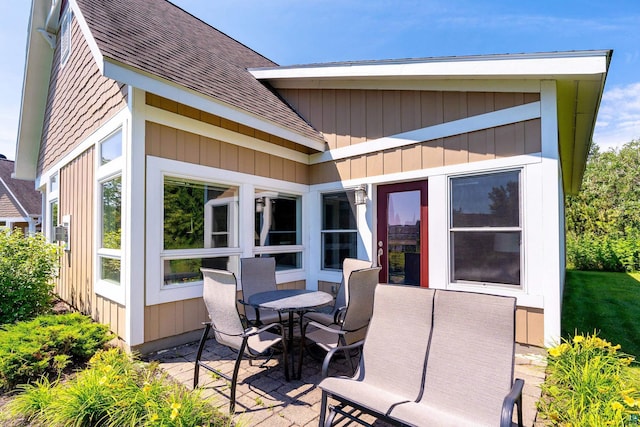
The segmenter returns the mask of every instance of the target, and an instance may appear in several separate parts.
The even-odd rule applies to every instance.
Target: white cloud
[[[610,148],[619,148],[624,144],[633,140],[640,139],[640,82],[634,83],[622,86],[617,86],[605,91],[601,103],[593,139],[596,144],[603,150]]]

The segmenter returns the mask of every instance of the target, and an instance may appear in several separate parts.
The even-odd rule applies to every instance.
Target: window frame
[[[152,305],[202,297],[202,282],[179,286],[172,285],[164,286],[163,259],[169,257],[202,257],[214,253],[223,256],[237,257],[238,265],[230,268],[239,277],[239,258],[251,257],[264,253],[302,252],[302,268],[293,270],[276,271],[276,281],[280,283],[305,280],[305,268],[307,255],[305,243],[308,239],[309,231],[302,226],[301,245],[260,247],[254,247],[255,213],[255,189],[274,191],[289,195],[301,197],[301,217],[306,218],[309,189],[308,185],[300,184],[269,178],[153,156],[147,156],[146,183],[164,182],[164,175],[174,178],[208,182],[213,184],[234,186],[239,188],[238,220],[238,246],[234,248],[214,248],[179,250],[163,250],[163,190],[161,185],[148,186],[146,194],[147,217],[146,228],[146,305]]]
[[[60,23],[60,67],[63,68],[68,61],[71,55],[72,47],[72,27],[73,13],[70,7],[68,5],[63,14]]]
[[[124,173],[125,131],[125,123],[121,123],[112,131],[107,133],[104,137],[99,139],[94,145],[95,154],[94,158],[95,170],[95,210],[94,229],[96,233],[94,256],[94,287],[95,293],[119,304],[125,304],[126,288],[124,272],[126,260],[124,248],[125,244],[125,220],[127,203],[126,198],[126,177]],[[104,248],[102,240],[103,226],[103,209],[102,188],[103,184],[117,178],[121,179],[120,198],[121,219],[120,230],[120,249]],[[115,158],[106,164],[102,164],[101,144],[120,132],[120,142],[122,146],[120,157]],[[109,280],[102,279],[102,259],[118,259],[120,263],[120,277],[119,284]]]
[[[355,245],[355,254],[354,258],[357,258],[358,248],[358,223],[357,206],[355,206],[354,216],[355,222],[355,228],[351,229],[331,229],[325,228],[325,218],[324,214],[325,210],[324,203],[326,195],[339,194],[344,193],[349,201],[348,193],[354,194],[355,190],[343,189],[342,190],[328,191],[320,193],[320,206],[321,210],[320,219],[321,220],[320,227],[320,270],[330,272],[335,272],[342,271],[342,263],[340,263],[340,268],[335,269],[325,267],[325,235],[330,234],[352,234],[356,236]],[[355,194],[353,198],[355,201]]]
[[[509,168],[487,171],[476,171],[462,174],[450,175],[447,178],[447,191],[448,195],[447,216],[448,273],[448,284],[455,286],[469,286],[502,289],[520,291],[525,289],[525,245],[524,238],[525,234],[524,201],[525,175],[523,167],[513,167]],[[495,175],[510,172],[518,172],[518,226],[480,226],[454,227],[453,222],[453,181],[458,178],[487,176],[491,175]],[[455,233],[466,233],[464,232],[475,233],[487,232],[491,233],[512,232],[518,232],[520,236],[519,267],[519,284],[499,283],[486,281],[458,280],[454,279],[455,265],[455,259],[453,239]]]

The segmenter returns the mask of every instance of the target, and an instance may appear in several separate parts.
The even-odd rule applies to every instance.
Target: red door
[[[380,275],[380,281],[384,283],[415,285],[428,287],[428,219],[427,180],[377,186],[377,250],[378,263],[382,268]]]

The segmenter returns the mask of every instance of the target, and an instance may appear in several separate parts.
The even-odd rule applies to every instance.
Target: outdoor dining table
[[[288,350],[290,354],[291,361],[292,377],[295,375],[294,364],[293,337],[294,314],[299,314],[302,324],[302,316],[305,312],[328,304],[333,302],[333,297],[328,293],[321,291],[317,291],[302,289],[284,289],[282,290],[275,290],[258,293],[250,296],[247,303],[252,306],[258,308],[274,310],[280,312],[288,312],[289,316],[288,323]]]

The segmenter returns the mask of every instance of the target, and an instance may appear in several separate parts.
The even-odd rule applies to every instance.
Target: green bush
[[[188,391],[183,387],[169,381],[156,364],[145,364],[134,360],[117,348],[99,352],[91,359],[88,368],[67,382],[39,382],[21,387],[24,391],[8,404],[3,415],[7,418],[23,418],[37,426],[212,426],[231,426],[230,419],[212,408],[200,395],[200,390]]]
[[[640,271],[640,233],[636,231],[629,231],[624,235],[599,235],[592,233],[586,233],[579,235],[572,233],[567,233],[567,255],[568,267],[572,269],[620,272]]]
[[[71,363],[81,363],[85,362],[112,338],[107,326],[92,322],[90,318],[78,313],[70,313],[61,315],[47,315],[38,317],[30,321],[4,325],[0,331],[0,389],[10,389],[21,383],[27,383],[35,380],[44,375],[54,375],[59,373]]]
[[[46,241],[43,235],[23,236],[21,231],[17,229],[13,231],[0,230],[0,324],[30,319],[51,309],[53,283],[52,280],[58,269],[59,247]]]
[[[609,342],[598,337],[594,335],[577,335],[570,341],[566,341],[555,347],[549,349],[547,376],[541,388],[543,394],[538,403],[539,417],[549,425],[575,426],[620,426],[637,425],[640,405],[640,394],[629,371],[629,366],[633,361],[633,357],[619,352],[620,345],[614,346]]]

